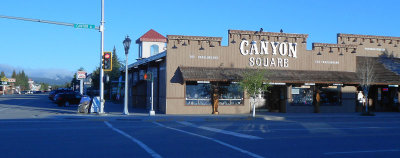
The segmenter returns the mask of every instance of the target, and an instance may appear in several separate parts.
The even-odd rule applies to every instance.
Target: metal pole
[[[253,107],[252,116],[253,117],[255,117],[255,109],[256,103],[255,105],[256,102],[254,98],[253,101],[254,99],[253,105],[252,109]],[[257,99],[257,98],[256,97],[256,99]]]
[[[129,115],[128,108],[128,55],[126,52],[126,56],[125,71],[125,89],[124,100],[125,98],[124,103],[124,113],[122,114],[127,115]]]
[[[151,81],[151,109],[149,113],[150,116],[154,116],[155,115],[155,111],[153,109],[154,97],[153,99],[154,94],[153,96],[154,81],[153,78],[154,78],[152,73],[151,78],[152,76]]]
[[[366,100],[365,106],[366,104],[366,113],[368,113],[368,108],[369,104],[368,106],[369,103],[368,98],[367,96],[365,100]]]
[[[80,79],[80,94],[83,95],[83,79]]]
[[[102,60],[104,49],[104,0],[101,0],[101,18],[100,27],[99,31],[101,32],[101,44],[100,61],[100,112],[98,113],[104,113],[104,86],[103,79],[104,73],[102,65]]]

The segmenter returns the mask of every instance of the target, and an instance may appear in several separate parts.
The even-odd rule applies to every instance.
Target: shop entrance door
[[[269,90],[270,92],[265,94],[266,106],[270,112],[283,112],[282,110],[283,102],[285,97],[284,96],[285,93],[284,92],[285,86],[273,86],[269,88]]]

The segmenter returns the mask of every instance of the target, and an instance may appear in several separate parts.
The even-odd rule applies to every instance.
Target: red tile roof
[[[139,43],[144,41],[149,42],[167,42],[167,38],[157,32],[152,29],[151,29],[138,39],[137,38],[136,43]]]

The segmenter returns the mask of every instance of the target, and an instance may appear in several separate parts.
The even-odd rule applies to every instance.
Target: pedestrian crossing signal
[[[145,73],[143,77],[145,79],[143,80],[151,81],[152,79],[152,74],[150,73]]]

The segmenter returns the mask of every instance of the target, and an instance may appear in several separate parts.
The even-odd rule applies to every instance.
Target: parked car
[[[82,95],[80,93],[71,91],[67,91],[69,92],[64,92],[56,94],[54,98],[55,99],[55,103],[59,105],[57,106],[69,106],[73,104],[79,104],[82,97]]]
[[[33,91],[33,94],[38,94],[42,93],[42,91]]]
[[[55,101],[55,98],[54,98],[56,94],[60,93],[69,92],[74,92],[71,90],[64,89],[60,89],[58,90],[54,90],[50,92],[48,97],[49,99],[50,100]]]

